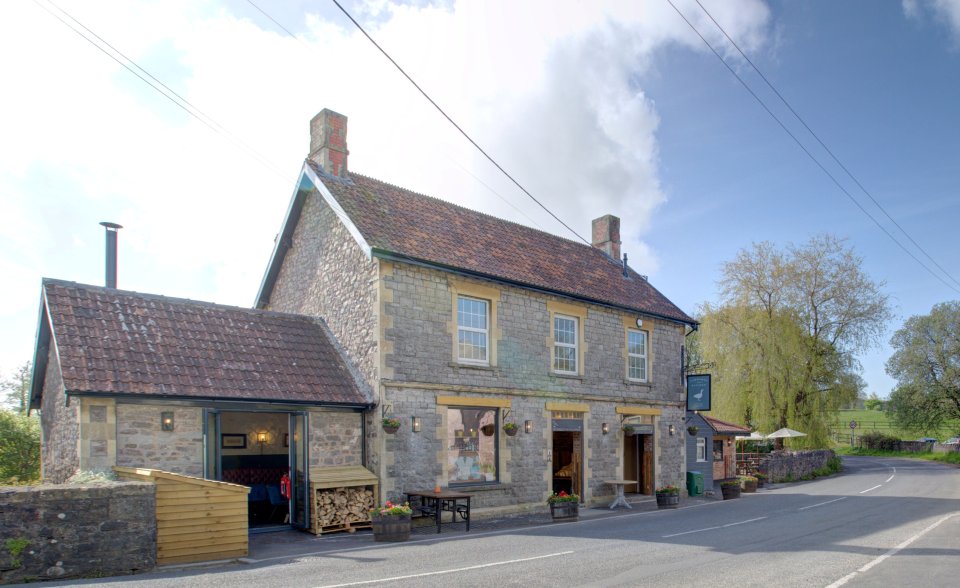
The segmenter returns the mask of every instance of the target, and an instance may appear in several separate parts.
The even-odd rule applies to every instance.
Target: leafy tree
[[[0,390],[5,394],[1,401],[4,405],[21,414],[27,414],[29,407],[29,400],[30,388],[32,377],[32,365],[30,361],[27,361],[14,371],[10,378],[0,381]]]
[[[869,397],[864,401],[864,407],[868,410],[881,410],[883,405],[883,401],[878,397],[876,393],[871,393]]]
[[[801,246],[790,246],[784,251],[765,241],[743,250],[722,268],[720,304],[704,306],[699,345],[704,360],[714,364],[715,384],[714,405],[722,417],[742,421],[752,419],[751,425],[769,431],[788,426],[808,434],[796,442],[803,446],[822,446],[827,444],[829,415],[841,406],[854,400],[864,386],[854,354],[876,344],[891,315],[886,294],[861,269],[862,261],[841,240],[832,236],[818,236]]]
[[[25,483],[38,480],[40,475],[40,425],[37,417],[0,409],[0,484],[8,484]]]
[[[913,316],[895,334],[891,340],[891,345],[895,351],[886,364],[887,373],[899,382],[890,397],[889,408],[897,425],[915,431],[937,430],[946,421],[960,418],[960,302],[954,301],[935,305],[929,315]]]

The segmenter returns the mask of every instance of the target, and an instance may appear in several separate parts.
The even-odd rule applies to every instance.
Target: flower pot
[[[675,509],[679,507],[679,493],[656,493],[656,500],[658,509]]]
[[[692,425],[687,428],[688,434],[695,437],[699,430],[698,426],[694,425]]]
[[[399,425],[393,426],[384,424],[383,427],[384,432],[389,433],[387,434],[392,434],[396,433],[399,429]]]
[[[759,484],[758,481],[748,480],[744,480],[742,484],[742,492],[751,493],[756,492],[757,488]]]
[[[551,504],[550,507],[553,522],[572,522],[578,520],[579,512],[579,504],[576,502],[560,502],[562,503]]]
[[[401,515],[375,516],[371,519],[374,537],[374,541],[381,542],[399,542],[408,540],[410,535],[411,527],[411,514]]]
[[[722,496],[724,500],[733,499],[739,498],[741,493],[741,489],[738,483],[737,485],[721,485],[721,490]]]
[[[513,427],[511,428],[505,428],[504,431],[507,435],[512,437],[513,436],[517,435],[519,428],[517,427]]]

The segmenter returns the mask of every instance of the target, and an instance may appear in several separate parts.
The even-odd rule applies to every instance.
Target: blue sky
[[[0,373],[7,374],[33,352],[41,275],[100,285],[103,281],[101,220],[120,222],[120,286],[126,289],[241,305],[251,305],[308,144],[308,120],[326,106],[349,116],[350,169],[569,237],[491,167],[386,63],[329,2],[293,0],[257,3],[299,38],[293,40],[245,1],[39,2],[54,13],[61,7],[217,122],[217,133],[150,88],[32,2],[0,4],[0,52],[0,73],[8,90],[0,96],[0,272],[6,280],[0,318]],[[872,278],[884,281],[897,313],[879,348],[861,358],[869,389],[885,397],[893,383],[883,372],[889,338],[905,318],[960,295],[924,271],[855,207],[764,112],[664,0],[636,2],[425,3],[349,2],[345,5],[419,82],[512,173],[581,235],[589,235],[589,219],[611,212],[623,218],[624,248],[634,266],[688,313],[715,297],[720,265],[752,242],[802,243],[821,231],[849,238]],[[732,0],[703,3],[804,118],[895,219],[955,277],[960,278],[955,224],[959,211],[960,2],[773,2]],[[691,0],[676,4],[831,171],[839,173]],[[837,176],[892,233],[896,230],[845,177]]]

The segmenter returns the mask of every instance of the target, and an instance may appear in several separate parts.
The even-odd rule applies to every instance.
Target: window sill
[[[624,379],[624,384],[631,386],[636,386],[641,387],[652,388],[654,384],[650,381],[641,381],[626,379]]]
[[[498,368],[495,366],[479,364],[474,364],[454,362],[450,362],[448,365],[451,367],[458,369],[464,369],[494,372],[498,371]]]
[[[498,482],[486,482],[488,483],[474,484],[452,484],[448,486],[451,491],[458,491],[466,493],[483,492],[489,491],[502,490],[510,487],[510,485]]]
[[[550,371],[549,374],[550,377],[564,379],[574,380],[582,382],[583,380],[583,376],[579,374],[569,374],[554,372]]]

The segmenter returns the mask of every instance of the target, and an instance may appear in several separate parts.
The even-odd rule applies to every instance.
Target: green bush
[[[885,451],[894,451],[899,450],[900,442],[900,438],[880,432],[875,431],[870,433],[865,434],[860,437],[861,445],[867,449]]]
[[[0,410],[0,467],[0,484],[25,484],[38,481],[40,476],[40,427],[38,418],[24,415],[5,410]]]

